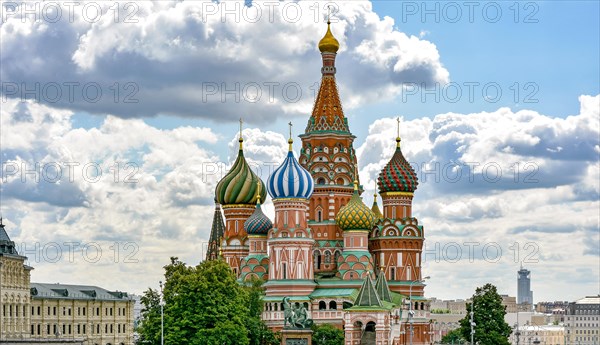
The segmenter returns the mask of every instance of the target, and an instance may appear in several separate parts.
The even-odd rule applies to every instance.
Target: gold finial
[[[400,119],[398,116],[397,121],[397,136],[396,140],[397,144],[396,147],[399,148],[400,148],[400,144],[401,140],[400,135]]]
[[[260,204],[261,200],[260,194],[261,192],[261,182],[259,181],[257,181],[257,194],[256,198],[257,200],[257,204]]]
[[[355,174],[353,183],[354,185],[354,190],[357,191],[358,191],[358,172],[356,164],[354,167],[354,174]]]
[[[292,135],[292,127],[293,125],[291,121],[288,123],[289,127],[289,137],[288,141],[289,147],[289,151],[291,151],[293,150],[292,146],[293,142]]]
[[[242,150],[243,146],[242,147],[243,141],[242,133],[243,127],[242,129],[243,123],[243,121],[241,117],[239,120],[239,127],[240,125],[239,134],[239,149]]]
[[[376,204],[377,200],[377,180],[373,181],[375,182],[374,195],[374,201]]]

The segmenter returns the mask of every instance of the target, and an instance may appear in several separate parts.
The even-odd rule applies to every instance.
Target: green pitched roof
[[[376,285],[376,290],[378,294],[381,299],[388,302],[392,302],[391,292],[390,291],[385,275],[383,271],[381,271],[378,276],[377,278]]]
[[[384,307],[371,280],[371,279],[368,275],[365,279],[356,299],[354,306],[363,307]]]
[[[318,288],[313,291],[310,295],[311,299],[331,297],[331,298],[336,297],[346,297],[355,300],[357,295],[357,289],[349,288]]]

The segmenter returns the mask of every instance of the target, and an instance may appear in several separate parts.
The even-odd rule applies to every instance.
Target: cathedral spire
[[[206,260],[214,260],[218,258],[221,254],[221,244],[222,238],[224,234],[225,227],[221,210],[220,204],[215,201],[215,208],[210,236],[206,256]]]
[[[322,60],[323,64],[321,69],[322,77],[320,87],[315,102],[311,118],[306,129],[306,134],[313,132],[321,133],[340,132],[345,134],[349,134],[349,130],[347,120],[344,115],[335,79],[336,70],[335,65],[335,60],[340,44],[331,32],[331,24],[328,19],[326,35],[319,41],[318,46],[322,56]]]
[[[380,220],[384,218],[378,205],[377,200],[378,195],[377,192],[377,181],[375,181],[375,189],[373,203],[371,210],[375,215],[377,220]]]

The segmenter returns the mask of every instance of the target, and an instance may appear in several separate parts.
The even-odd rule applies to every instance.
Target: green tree
[[[280,345],[281,341],[279,335],[274,333],[266,327],[265,323],[261,319],[261,315],[264,308],[264,303],[262,298],[264,295],[264,290],[263,286],[264,282],[262,279],[253,279],[247,288],[248,294],[249,317],[247,318],[246,325],[249,335],[250,345]]]
[[[187,344],[192,345],[273,345],[278,344],[276,335],[271,332],[259,318],[263,308],[262,296],[263,290],[260,282],[253,282],[252,286],[246,287],[239,284],[229,266],[221,260],[207,261],[191,268],[176,258],[171,258],[171,263],[165,267],[165,283],[163,288],[165,345]],[[160,345],[160,294],[156,290],[148,289],[142,298],[143,309],[139,331],[141,344]]]
[[[461,329],[456,329],[449,332],[443,337],[442,336],[441,343],[444,344],[463,344],[466,342],[461,333]]]
[[[312,330],[313,330],[312,343],[314,345],[344,345],[344,332],[341,330],[329,324],[324,324],[317,326],[313,325]]]
[[[142,306],[140,321],[137,331],[140,336],[140,339],[139,343],[144,344],[144,343],[153,344],[160,344],[160,295],[158,291],[149,288],[140,299]]]
[[[482,287],[477,288],[472,300],[474,315],[473,317],[475,325],[474,341],[482,345],[509,345],[508,338],[512,331],[509,325],[503,320],[506,313],[505,308],[502,304],[502,299],[494,285],[488,283]],[[471,326],[470,321],[471,303],[467,303],[467,315],[460,322],[460,328],[462,336],[467,340],[471,340]]]

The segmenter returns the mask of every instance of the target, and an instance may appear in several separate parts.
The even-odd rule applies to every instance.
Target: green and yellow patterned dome
[[[338,226],[343,230],[370,230],[376,221],[377,220],[376,216],[362,201],[358,193],[358,182],[354,181],[354,193],[347,205],[346,205],[340,209],[335,219]]]
[[[218,183],[215,192],[215,198],[218,203],[222,205],[249,204],[253,205],[257,203],[257,189],[260,188],[260,200],[266,200],[266,189],[264,184],[256,174],[251,169],[247,163],[244,156],[242,147],[243,139],[239,137],[240,146],[238,156],[230,170]],[[260,182],[260,187],[257,186]]]

